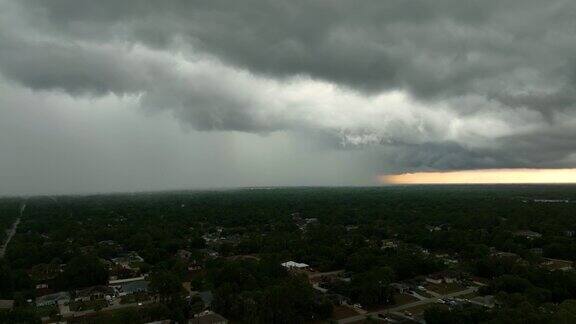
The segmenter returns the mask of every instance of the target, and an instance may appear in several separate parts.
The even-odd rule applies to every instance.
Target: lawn
[[[406,312],[406,311],[411,313],[414,315],[420,315],[424,313],[426,309],[436,306],[437,307],[444,308],[448,308],[446,305],[437,303],[429,303],[427,304],[426,304],[415,306],[411,308],[402,310],[401,312]]]
[[[54,305],[50,305],[48,306],[42,306],[36,307],[35,313],[40,317],[50,317],[51,315],[58,314],[59,312],[58,307]]]
[[[139,292],[137,293],[121,297],[120,303],[123,304],[133,303],[146,301],[150,300],[148,293],[144,292]]]
[[[419,300],[415,297],[411,295],[405,294],[395,294],[393,298],[394,298],[394,303],[395,301],[394,307],[415,302]]]
[[[470,299],[478,296],[478,292],[474,292],[467,294],[458,296],[458,298],[466,299]]]
[[[378,306],[369,308],[368,311],[375,311],[384,310],[411,303],[418,301],[420,300],[411,295],[405,294],[397,294],[399,293],[393,295],[394,304]]]
[[[429,293],[427,291],[421,290],[417,290],[416,293],[421,296],[428,298],[432,298],[433,296]]]
[[[331,319],[338,320],[358,315],[359,313],[352,308],[344,305],[342,306],[334,306],[333,311],[331,318]]]
[[[108,306],[108,302],[105,300],[95,300],[91,301],[71,301],[69,304],[70,310],[75,311],[82,311],[89,310],[100,309],[104,308]]]
[[[462,286],[456,283],[443,283],[439,284],[428,284],[426,285],[426,289],[437,293],[443,295],[459,291],[466,289],[466,287],[462,287]]]

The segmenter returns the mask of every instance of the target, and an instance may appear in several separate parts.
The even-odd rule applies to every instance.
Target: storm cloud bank
[[[571,167],[576,166],[576,2],[569,0],[469,0],[359,0],[257,0],[235,1],[213,0],[49,0],[0,0],[0,72],[5,79],[36,92],[54,92],[80,99],[111,96],[136,98],[139,108],[149,112],[168,111],[182,123],[200,131],[236,131],[260,134],[287,131],[329,147],[347,150],[370,150],[370,157],[378,160],[376,173],[434,169],[439,170],[483,168],[545,168]]]

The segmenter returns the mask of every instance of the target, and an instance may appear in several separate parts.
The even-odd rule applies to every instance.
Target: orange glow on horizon
[[[576,169],[487,169],[485,170],[475,170],[457,171],[435,172],[420,172],[389,175],[383,175],[378,177],[381,183],[390,184],[517,184],[576,183]]]

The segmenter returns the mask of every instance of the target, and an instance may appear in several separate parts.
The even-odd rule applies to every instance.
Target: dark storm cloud
[[[121,1],[59,0],[0,0],[6,13],[0,25],[0,70],[5,77],[35,90],[60,90],[75,96],[109,94],[138,96],[142,108],[153,110],[168,110],[185,123],[199,130],[233,130],[258,133],[286,130],[307,134],[327,143],[339,143],[340,147],[376,146],[382,149],[383,169],[460,169],[490,167],[572,166],[575,162],[576,134],[569,132],[576,119],[576,2],[569,0],[469,0],[375,0],[359,1],[337,0],[257,0],[235,1],[213,0],[125,0]],[[385,96],[389,93],[405,94],[400,101]]]
[[[526,86],[539,86],[538,81],[569,82],[568,64],[575,54],[574,41],[576,6],[572,0],[555,0],[545,4],[536,0],[473,1],[441,0],[432,2],[421,0],[365,1],[361,2],[313,0],[309,1],[253,0],[234,2],[220,0],[168,1],[131,0],[121,1],[58,0],[54,1],[25,0],[29,8],[42,9],[47,28],[74,36],[104,41],[114,38],[165,48],[178,38],[234,64],[262,73],[280,76],[303,74],[336,82],[364,90],[377,91],[394,88],[407,89],[420,96],[455,95],[502,90],[501,85],[516,88],[510,81],[524,82]]]

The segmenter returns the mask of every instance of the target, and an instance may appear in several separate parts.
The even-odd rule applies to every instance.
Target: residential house
[[[13,309],[14,305],[14,300],[6,300],[0,299],[0,311],[11,310]]]
[[[543,253],[543,249],[541,248],[531,248],[529,251],[533,254],[539,256],[541,256]]]
[[[189,270],[187,271],[193,272],[198,271],[202,269],[202,265],[196,260],[191,260],[188,264],[187,269]]]
[[[41,263],[34,266],[30,269],[27,272],[34,281],[44,283],[55,278],[62,272],[63,266],[59,264],[51,263]]]
[[[206,249],[199,249],[198,251],[203,254],[205,258],[209,259],[213,259],[219,257],[219,253],[216,251],[210,248]]]
[[[356,225],[346,225],[345,227],[346,231],[349,231],[347,232],[356,230],[360,227]]]
[[[114,264],[119,265],[125,268],[130,269],[138,268],[138,263],[144,262],[144,259],[136,252],[133,251],[126,253],[116,258],[113,258],[112,261]]]
[[[188,261],[192,256],[192,252],[185,250],[181,249],[176,252],[176,257],[184,261]]]
[[[81,301],[102,300],[102,299],[111,300],[115,296],[115,292],[113,288],[106,286],[95,286],[76,291],[74,301]]]
[[[51,294],[43,296],[36,298],[36,306],[42,306],[57,305],[64,304],[70,301],[70,294],[66,292],[59,292],[57,293]]]
[[[384,239],[386,240],[382,240],[381,250],[392,249],[396,249],[399,247],[400,243],[398,240],[392,239]]]
[[[389,285],[396,291],[396,292],[401,294],[406,293],[407,293],[410,291],[410,287],[408,285],[401,283],[393,283]]]
[[[294,216],[293,215],[293,220],[296,225],[300,230],[305,231],[308,225],[313,224],[318,222],[318,219],[316,218],[304,218],[306,219],[301,218],[299,214]]]
[[[220,315],[216,313],[212,312],[205,312],[207,313],[202,313],[200,314],[196,317],[188,321],[188,324],[228,324],[229,322],[227,319]]]
[[[542,234],[529,230],[520,230],[513,233],[513,236],[518,237],[522,237],[530,240],[542,237]]]
[[[557,270],[565,271],[569,271],[574,269],[572,261],[566,260],[553,259],[549,258],[544,258],[544,261],[540,264],[542,267],[552,271]]]
[[[220,237],[220,233],[218,232],[214,233],[207,233],[202,236],[202,237],[204,240],[206,245],[209,247],[215,248],[216,247],[221,243],[219,241]]]
[[[497,251],[495,251],[491,253],[490,256],[497,258],[513,259],[515,260],[520,258],[521,257],[516,254],[511,252]]]
[[[308,269],[309,267],[309,265],[304,263],[298,263],[293,261],[290,261],[280,264],[284,267],[290,271],[303,271]]]
[[[458,264],[459,262],[456,258],[447,253],[438,253],[433,255],[435,256],[435,257],[441,260],[444,264],[449,266],[452,265]]]
[[[124,296],[141,292],[148,292],[149,281],[146,280],[145,277],[137,277],[133,278],[118,280],[110,281],[109,286],[115,290],[116,295],[120,296]]]
[[[458,279],[458,275],[453,271],[442,271],[444,272],[440,272],[427,276],[425,280],[430,283],[436,284],[447,283],[454,283]]]
[[[50,294],[54,292],[49,286],[47,283],[40,283],[35,286],[35,293],[37,297],[42,296]]]
[[[96,249],[95,246],[91,245],[86,245],[88,246],[84,246],[80,247],[80,252],[85,255],[92,255],[96,253]]]
[[[351,302],[350,298],[347,297],[340,294],[332,293],[334,294],[326,294],[325,297],[329,300],[335,305],[346,305],[351,303]]]
[[[440,231],[441,229],[441,227],[440,226],[426,225],[425,228],[430,232]]]

